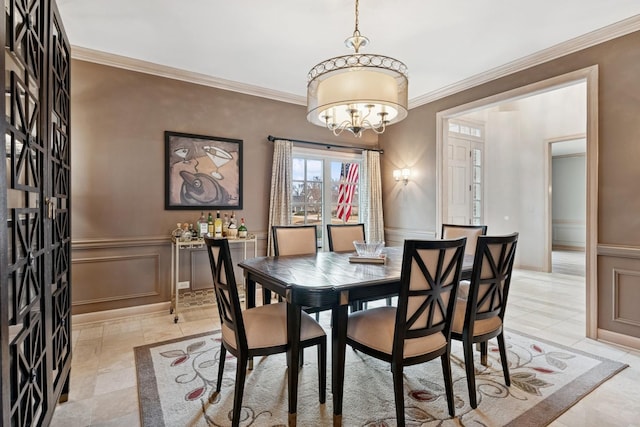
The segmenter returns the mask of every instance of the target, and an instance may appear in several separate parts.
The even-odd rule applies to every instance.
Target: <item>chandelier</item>
[[[314,124],[327,127],[337,136],[346,129],[359,138],[364,130],[369,129],[380,135],[388,125],[401,121],[407,116],[408,71],[406,65],[400,61],[383,55],[359,53],[359,49],[367,45],[370,41],[359,33],[359,1],[355,0],[355,29],[352,36],[345,40],[345,45],[355,50],[353,54],[331,58],[316,65],[308,72],[307,101],[307,120]]]

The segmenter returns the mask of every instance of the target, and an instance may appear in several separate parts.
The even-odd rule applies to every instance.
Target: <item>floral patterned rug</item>
[[[474,410],[469,406],[461,343],[454,342],[452,349],[452,366],[456,412],[456,419],[448,416],[440,359],[405,368],[405,401],[407,426],[545,426],[602,383],[623,369],[626,365],[509,330],[506,334],[512,386],[505,387],[496,342],[489,342],[489,367],[482,366],[476,351],[476,381],[479,406]],[[233,397],[236,359],[230,356],[225,364],[225,374],[221,393],[213,403],[208,402],[216,382],[220,343],[218,331],[135,348],[141,422],[142,426],[229,426]],[[396,426],[391,372],[388,364],[347,348],[343,418],[343,426]],[[285,355],[275,355],[254,360],[254,369],[247,374],[242,411],[241,426],[279,426],[287,424],[287,388]],[[298,426],[332,426],[330,353],[328,349],[327,402],[323,406],[318,403],[316,349],[306,349],[300,376],[297,422]]]

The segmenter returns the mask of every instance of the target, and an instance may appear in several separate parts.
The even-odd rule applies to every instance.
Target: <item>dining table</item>
[[[256,257],[244,260],[238,264],[244,271],[246,291],[245,295],[247,308],[256,307],[256,283],[263,287],[263,303],[269,303],[271,291],[277,294],[287,302],[287,331],[290,348],[290,361],[300,360],[300,334],[301,310],[309,308],[331,310],[331,368],[332,373],[331,390],[333,397],[333,425],[342,425],[343,393],[348,313],[349,306],[357,301],[377,300],[399,294],[403,251],[403,247],[385,247],[383,253],[383,261],[363,262],[368,260],[357,258],[356,253],[322,252],[306,255]],[[297,403],[298,369],[288,369],[288,407],[290,424],[295,424]],[[473,255],[464,257],[461,278],[466,280],[472,275]]]

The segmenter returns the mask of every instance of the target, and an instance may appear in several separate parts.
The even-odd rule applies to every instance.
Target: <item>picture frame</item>
[[[184,133],[165,131],[165,210],[242,210],[243,181],[242,164],[242,140]]]

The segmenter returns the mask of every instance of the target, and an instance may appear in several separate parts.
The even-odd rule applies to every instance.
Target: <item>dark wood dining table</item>
[[[300,349],[299,345],[301,314],[301,309],[310,307],[330,309],[332,313],[331,343],[332,353],[332,384],[334,425],[342,425],[343,390],[348,310],[350,304],[356,301],[380,299],[398,294],[400,281],[403,247],[388,247],[384,249],[385,263],[357,263],[348,261],[356,253],[321,252],[311,255],[250,258],[237,264],[244,270],[246,282],[246,308],[256,307],[256,282],[262,286],[265,297],[263,303],[269,303],[270,290],[283,297],[287,303],[287,324],[291,361],[299,360]],[[295,424],[297,401],[298,369],[290,369],[288,373],[289,417]],[[468,256],[464,260],[462,278],[470,277],[474,257]]]

